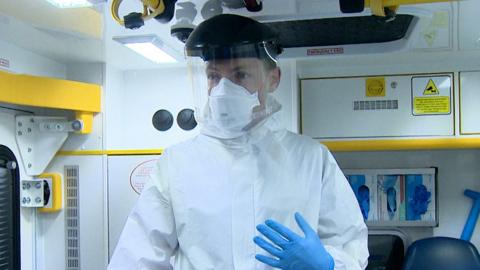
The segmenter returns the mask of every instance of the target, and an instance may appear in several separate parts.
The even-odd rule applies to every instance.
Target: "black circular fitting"
[[[344,13],[358,13],[363,12],[365,3],[364,4],[364,0],[339,0],[340,8],[341,12]]]
[[[180,27],[176,28],[172,28],[171,31],[171,36],[175,37],[183,43],[185,43],[193,30],[193,28],[185,27]]]
[[[184,109],[180,111],[177,116],[177,123],[181,129],[188,131],[194,129],[197,125],[197,123],[195,119],[193,110],[189,109]]]
[[[248,11],[253,12],[257,12],[262,10],[263,6],[261,1],[259,0],[244,0],[245,6]]]
[[[172,114],[168,111],[163,109],[156,111],[152,118],[152,123],[155,128],[160,131],[165,131],[169,130],[172,126],[174,121],[173,118]]]

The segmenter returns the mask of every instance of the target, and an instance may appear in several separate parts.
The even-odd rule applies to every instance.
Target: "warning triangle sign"
[[[428,82],[428,83],[424,90],[423,95],[439,95],[440,93],[437,87],[432,79],[431,78]]]

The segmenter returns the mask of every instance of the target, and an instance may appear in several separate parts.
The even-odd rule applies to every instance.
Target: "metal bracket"
[[[16,116],[16,130],[15,135],[17,144],[20,151],[21,158],[27,175],[31,176],[40,175],[45,169],[66,140],[69,132],[77,131],[83,129],[83,123],[78,120],[68,122],[65,117],[24,116]]]
[[[45,203],[44,196],[44,183],[45,179],[35,179],[31,180],[21,180],[21,190],[20,203],[22,207],[44,207]]]

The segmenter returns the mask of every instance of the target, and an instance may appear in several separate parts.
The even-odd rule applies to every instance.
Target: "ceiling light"
[[[74,8],[87,7],[91,7],[92,5],[93,4],[86,0],[45,0],[48,2],[58,8]]]
[[[113,37],[112,39],[135,51],[135,52],[156,63],[171,63],[178,62],[180,58],[177,52],[169,47],[160,40],[157,36],[153,35],[143,35],[141,36],[133,36]]]

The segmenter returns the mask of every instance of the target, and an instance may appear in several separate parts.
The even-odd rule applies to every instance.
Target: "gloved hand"
[[[266,220],[264,224],[259,224],[256,229],[276,245],[274,245],[268,242],[261,237],[257,236],[253,239],[256,244],[266,251],[273,255],[276,259],[262,255],[256,254],[255,258],[264,263],[273,267],[285,270],[334,270],[334,261],[331,255],[326,251],[317,234],[299,213],[295,213],[295,219],[298,225],[305,235],[305,237],[296,234],[286,227],[273,220]]]

